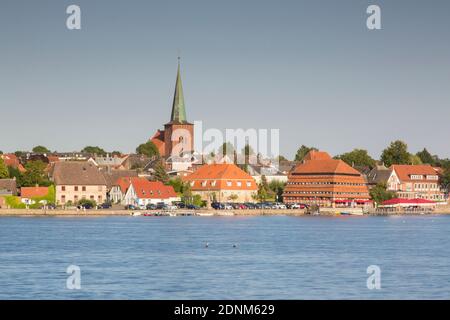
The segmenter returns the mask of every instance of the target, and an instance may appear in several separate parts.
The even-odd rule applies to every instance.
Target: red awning
[[[395,198],[383,202],[382,205],[409,205],[428,204],[436,204],[436,202],[430,200],[424,199],[407,199],[399,198]]]

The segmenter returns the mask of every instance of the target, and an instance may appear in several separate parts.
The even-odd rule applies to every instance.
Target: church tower
[[[181,78],[180,65],[180,58],[178,58],[178,68],[173,102],[170,121],[164,125],[164,155],[166,158],[171,157],[179,157],[187,153],[192,153],[194,150],[193,146],[194,144],[194,125],[187,121],[184,97]]]

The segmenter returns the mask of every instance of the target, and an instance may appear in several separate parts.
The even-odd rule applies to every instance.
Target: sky
[[[0,151],[30,150],[33,146],[42,145],[57,151],[79,150],[88,145],[97,145],[109,151],[131,152],[169,121],[177,67],[177,57],[180,52],[183,85],[188,120],[192,122],[202,120],[204,128],[231,129],[235,128],[280,129],[280,153],[291,159],[300,145],[314,146],[335,155],[357,148],[367,149],[375,159],[391,141],[401,139],[408,143],[411,153],[425,148],[442,157],[450,157],[450,2],[446,0],[423,1],[345,0],[272,1],[258,0],[109,1],[99,0],[41,0],[37,1],[1,0],[0,8]],[[382,30],[367,30],[367,7],[372,4],[380,5]],[[81,30],[68,30],[66,9],[71,3],[81,7]]]

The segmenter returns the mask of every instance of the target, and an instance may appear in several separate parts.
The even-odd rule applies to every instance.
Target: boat
[[[143,214],[139,212],[133,212],[129,214],[132,216],[140,216]]]
[[[210,212],[198,212],[194,215],[201,216],[214,216],[214,213]]]
[[[224,211],[220,211],[216,214],[219,216],[233,216],[236,214],[233,212]]]

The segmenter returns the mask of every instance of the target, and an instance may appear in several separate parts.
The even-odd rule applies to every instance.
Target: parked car
[[[287,209],[286,205],[282,203],[275,203],[274,205],[276,209]]]
[[[217,210],[222,210],[224,209],[224,205],[218,202],[213,202],[211,205],[211,207]]]
[[[157,209],[157,208],[156,204],[150,203],[146,205],[146,210],[153,210]]]
[[[133,205],[129,204],[131,205],[126,205],[125,208],[127,210],[139,210],[139,208],[137,206]]]
[[[185,207],[188,209],[193,210],[199,210],[200,208],[200,207],[193,204],[189,204]]]
[[[186,208],[186,204],[184,202],[180,201],[176,202],[173,202],[173,205],[177,206],[177,208],[181,209]]]
[[[163,202],[158,202],[156,205],[156,209],[167,209],[167,205]]]
[[[240,206],[240,204],[238,203],[230,203],[231,207],[234,209],[241,209]]]
[[[112,204],[108,202],[105,202],[98,206],[99,209],[110,209],[112,206]]]
[[[85,210],[93,209],[94,206],[93,205],[89,203],[84,203],[86,204],[83,204],[76,207],[81,210],[82,209],[87,209]]]
[[[234,209],[232,205],[229,203],[224,203],[223,205],[225,210],[230,210]]]
[[[300,209],[300,205],[296,203],[289,203],[286,205],[288,209]]]
[[[262,207],[260,208],[265,209],[276,209],[276,205],[273,203],[269,202],[265,202],[261,204]]]
[[[247,202],[243,204],[245,205],[247,209],[256,209],[256,205],[253,203]]]

